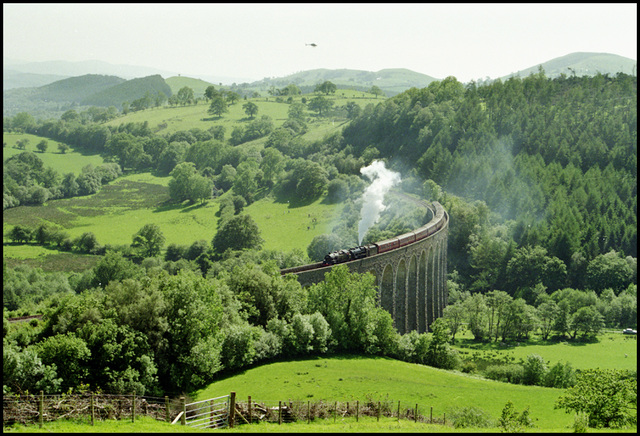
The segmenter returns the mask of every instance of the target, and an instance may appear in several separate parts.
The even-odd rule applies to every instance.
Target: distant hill
[[[67,61],[22,62],[12,62],[10,66],[11,70],[24,73],[39,74],[50,74],[66,76],[80,76],[90,74],[112,75],[127,79],[144,77],[159,74],[165,77],[173,76],[179,73],[147,67],[120,64],[116,65],[107,62],[95,60],[88,60],[75,62]]]
[[[37,87],[49,84],[67,78],[69,76],[53,74],[44,74],[26,73],[9,69],[3,69],[3,90],[30,87]]]
[[[540,65],[544,70],[546,77],[553,78],[557,77],[563,74],[570,76],[574,74],[577,76],[594,76],[599,73],[613,76],[619,72],[627,74],[637,74],[637,60],[636,60],[613,54],[603,53],[577,52],[550,60],[541,64],[507,75],[501,78],[503,81],[513,76],[525,77],[537,73]]]
[[[200,97],[204,96],[205,89],[209,86],[214,85],[217,90],[221,89],[219,85],[215,85],[209,82],[199,79],[192,78],[188,77],[178,76],[173,76],[175,77],[170,77],[164,80],[170,88],[173,94],[177,94],[180,89],[186,86],[194,90],[194,97]]]
[[[330,81],[339,87],[347,87],[359,90],[367,90],[376,85],[389,96],[397,94],[413,87],[421,88],[438,79],[424,74],[405,69],[385,69],[375,72],[361,70],[343,69],[315,69],[297,73],[280,78],[266,79],[249,84],[250,88],[267,89],[271,86],[284,87],[292,83],[299,87],[304,92],[312,92],[316,85],[325,81]]]
[[[12,116],[19,112],[26,111],[37,117],[45,117],[58,116],[64,111],[81,106],[114,106],[121,110],[123,101],[131,102],[134,100],[143,97],[147,91],[152,95],[162,92],[169,96],[173,95],[171,89],[160,75],[154,75],[136,79],[126,80],[119,77],[91,74],[68,78],[39,87],[10,89],[3,91],[3,116]]]
[[[153,75],[147,77],[129,80],[87,97],[80,101],[82,105],[105,106],[114,106],[122,110],[122,103],[126,101],[130,103],[134,100],[141,98],[148,92],[153,96],[162,91],[168,97],[172,95],[171,89],[160,75]]]

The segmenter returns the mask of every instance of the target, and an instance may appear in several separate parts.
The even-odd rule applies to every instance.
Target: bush
[[[547,370],[546,364],[544,360],[540,355],[532,354],[527,356],[527,357],[523,364],[524,371],[523,380],[525,384],[532,385],[541,385]]]
[[[455,428],[490,428],[496,426],[496,421],[485,411],[476,407],[458,407],[447,412],[447,416],[449,417]]]
[[[565,389],[575,385],[576,377],[576,373],[569,362],[565,363],[559,362],[549,369],[549,370],[545,375],[543,381],[543,386]]]
[[[574,415],[574,419],[573,428],[574,433],[586,433],[588,428],[589,420],[589,415],[585,412],[579,412]]]
[[[505,365],[490,365],[485,369],[484,376],[493,380],[516,384],[522,384],[524,379],[524,368],[518,364],[509,364]]]

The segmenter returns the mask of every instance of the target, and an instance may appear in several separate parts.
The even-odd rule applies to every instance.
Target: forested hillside
[[[514,78],[479,88],[472,83],[466,87],[451,77],[425,88],[410,90],[365,111],[343,130],[344,142],[352,147],[356,155],[361,155],[375,147],[381,155],[403,167],[419,180],[431,180],[441,187],[444,193],[432,190],[431,195],[447,204],[447,192],[484,203],[483,209],[476,206],[478,225],[482,219],[504,225],[510,236],[478,235],[476,240],[452,237],[449,246],[458,268],[469,283],[480,289],[502,287],[507,278],[497,270],[490,274],[471,253],[480,253],[498,241],[513,242],[519,247],[543,247],[548,255],[557,257],[569,268],[579,268],[580,259],[592,259],[611,250],[637,257],[637,77],[625,75],[549,79],[541,72],[524,79]],[[455,205],[450,204],[453,228],[458,227]],[[497,258],[508,255],[503,249]]]

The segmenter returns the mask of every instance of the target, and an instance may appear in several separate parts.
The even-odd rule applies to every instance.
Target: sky
[[[316,68],[376,71],[388,68],[404,68],[440,79],[453,75],[461,82],[504,76],[574,52],[611,53],[637,60],[637,3],[542,4],[538,3],[505,4],[451,3],[442,4],[398,3],[310,3],[157,4],[3,3],[3,59],[26,61],[65,60],[69,61],[98,60],[110,63],[151,67],[193,77],[200,75],[232,77],[254,80],[287,75]]]

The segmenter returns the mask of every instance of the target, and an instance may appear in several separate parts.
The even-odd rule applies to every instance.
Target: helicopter
[[[307,44],[305,42],[305,46],[308,46],[317,47],[317,44],[313,43]]]

